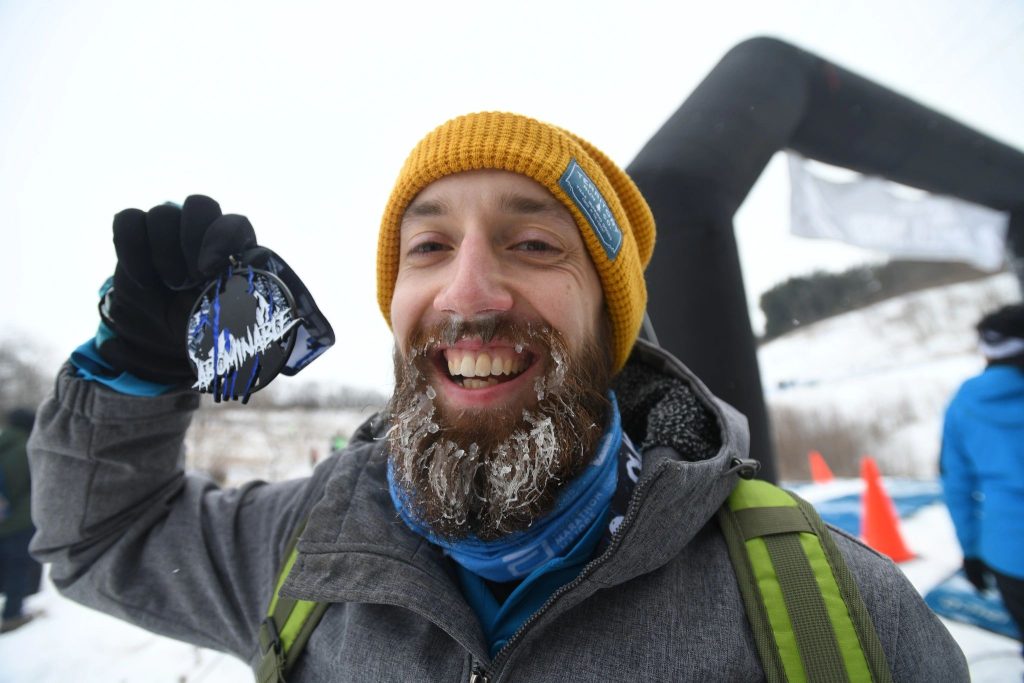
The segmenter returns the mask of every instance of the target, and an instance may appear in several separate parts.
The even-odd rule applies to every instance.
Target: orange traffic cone
[[[892,500],[884,488],[876,462],[870,456],[863,456],[861,463],[861,475],[866,487],[862,496],[861,538],[870,547],[888,556],[897,563],[911,559],[915,556],[906,546],[899,528],[899,518]]]
[[[813,483],[826,483],[832,481],[834,477],[833,473],[826,462],[821,453],[815,450],[810,450],[808,456],[811,476]]]

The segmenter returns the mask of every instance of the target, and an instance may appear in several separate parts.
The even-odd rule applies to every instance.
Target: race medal
[[[243,404],[247,402],[251,394],[268,385],[280,372],[289,358],[295,344],[297,328],[303,320],[295,316],[295,302],[287,287],[275,274],[250,267],[236,272],[231,269],[223,276],[208,285],[197,300],[190,315],[187,333],[187,353],[196,378],[193,388],[203,393],[212,393],[215,401],[241,399]]]

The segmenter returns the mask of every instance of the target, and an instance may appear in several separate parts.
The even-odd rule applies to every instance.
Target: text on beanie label
[[[595,184],[575,159],[571,159],[567,168],[559,180],[559,184],[583,214],[601,243],[609,260],[614,260],[618,254],[622,244],[622,233],[607,203]]]

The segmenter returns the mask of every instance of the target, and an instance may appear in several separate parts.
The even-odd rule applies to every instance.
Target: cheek
[[[582,287],[582,300],[579,310],[580,323],[586,336],[591,337],[596,335],[605,314],[604,292],[596,271],[591,270],[588,274]]]
[[[586,287],[581,288],[575,282],[560,288],[547,289],[545,297],[547,309],[542,313],[547,321],[566,336],[566,340],[571,348],[578,349],[583,342],[596,334],[604,313],[603,298],[600,288]],[[557,292],[559,296],[551,296],[552,292]]]
[[[405,343],[421,318],[423,311],[429,304],[429,297],[425,296],[423,288],[414,287],[403,282],[401,276],[396,283],[391,303],[390,314],[393,333],[397,344],[404,350]]]

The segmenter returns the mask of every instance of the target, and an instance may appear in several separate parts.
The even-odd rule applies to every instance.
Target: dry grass
[[[885,445],[900,428],[919,419],[909,402],[898,400],[876,413],[861,420],[854,420],[828,408],[819,408],[813,412],[780,406],[769,406],[779,478],[783,480],[810,480],[808,454],[812,449],[822,453],[831,470],[838,477],[859,477],[861,457],[886,451]],[[911,464],[888,460],[879,463],[885,474],[900,476],[922,476]]]

